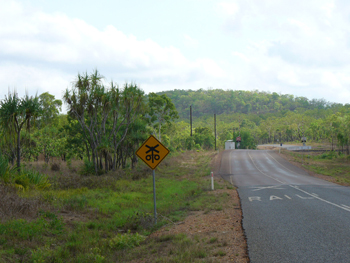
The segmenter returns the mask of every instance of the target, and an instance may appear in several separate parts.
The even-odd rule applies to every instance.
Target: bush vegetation
[[[47,170],[47,175],[41,175],[40,171],[44,167],[39,163],[26,163],[20,173],[22,177],[26,175],[28,187],[24,187],[25,183],[19,181],[25,190],[16,186],[13,178],[19,178],[15,169],[11,174],[9,183],[0,183],[0,195],[3,201],[0,205],[0,250],[0,261],[7,262],[123,262],[141,257],[139,251],[149,246],[148,235],[160,227],[183,219],[189,211],[201,209],[206,210],[220,210],[220,204],[227,196],[217,196],[209,202],[206,193],[210,185],[208,176],[210,172],[209,165],[211,159],[209,153],[199,152],[186,152],[167,157],[156,172],[156,186],[158,223],[154,225],[152,173],[146,165],[140,163],[134,170],[121,170],[100,176],[92,175],[88,176],[70,172],[73,165],[84,164],[73,160],[69,167],[61,163],[59,171]],[[169,258],[175,261],[207,258],[209,252],[199,248],[185,236],[169,237],[174,247],[174,255]],[[148,257],[152,251],[148,250],[144,255]],[[2,171],[9,168],[1,166]]]

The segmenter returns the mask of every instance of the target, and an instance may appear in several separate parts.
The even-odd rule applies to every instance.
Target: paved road
[[[310,176],[306,172],[284,160],[273,151],[235,150],[229,150],[224,152],[222,159],[221,172],[222,176],[237,186],[241,202],[243,214],[243,227],[247,236],[248,251],[251,262],[260,262],[264,263],[277,262],[350,262],[350,188],[341,186]]]

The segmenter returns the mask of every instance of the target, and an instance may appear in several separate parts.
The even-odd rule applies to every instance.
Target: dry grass
[[[247,254],[247,247],[241,223],[242,214],[240,209],[239,200],[236,190],[227,188],[228,183],[221,179],[216,179],[219,186],[223,188],[212,192],[208,192],[215,207],[221,206],[219,210],[213,208],[206,211],[201,210],[197,211],[193,211],[181,222],[174,224],[169,224],[157,231],[151,234],[146,240],[143,245],[135,249],[132,254],[120,253],[117,255],[124,260],[116,262],[150,263],[154,262],[240,262],[244,263],[249,261]],[[139,254],[138,259],[134,258]]]
[[[157,193],[164,198],[158,202],[159,227],[145,227],[135,230],[149,237],[138,247],[122,250],[111,249],[109,241],[121,232],[122,228],[133,229],[128,224],[130,220],[122,226],[120,218],[130,215],[122,212],[132,210],[133,206],[142,208],[152,202],[152,198],[143,198],[151,192],[150,183],[151,171],[146,165],[138,165],[137,169],[112,172],[99,176],[84,176],[79,174],[79,168],[83,165],[83,161],[73,161],[69,164],[55,160],[60,169],[51,169],[51,165],[41,161],[26,164],[27,168],[32,168],[49,176],[52,186],[50,190],[27,192],[28,196],[37,196],[39,192],[43,197],[21,198],[14,189],[0,186],[0,197],[3,201],[0,205],[1,220],[5,221],[11,218],[38,219],[36,220],[5,222],[4,231],[0,237],[0,261],[7,262],[97,262],[247,262],[246,245],[241,224],[241,214],[237,192],[225,181],[217,179],[216,186],[221,189],[213,192],[200,190],[205,186],[209,186],[210,160],[214,159],[215,166],[219,166],[220,158],[216,158],[217,152],[198,152],[194,151],[168,157],[157,170]],[[148,223],[149,219],[154,219],[147,210],[140,218],[141,225]],[[117,185],[117,198],[110,199],[104,195],[106,191],[108,195]],[[169,223],[172,222],[150,236],[150,234],[162,225]],[[61,202],[59,208],[53,211],[57,200]],[[89,191],[96,188],[95,195],[88,195]],[[136,200],[142,194],[142,204]],[[100,198],[105,198],[106,202],[99,202]],[[18,233],[25,237],[20,239]],[[165,204],[160,203],[168,198]],[[46,208],[42,202],[48,203]],[[123,206],[123,211],[118,209]],[[124,186],[130,184],[130,188]]]
[[[43,174],[47,174],[53,189],[75,189],[79,188],[86,187],[90,189],[103,188],[108,188],[114,190],[116,186],[117,181],[124,178],[127,179],[138,180],[149,177],[151,173],[148,167],[143,165],[132,171],[119,169],[116,171],[108,171],[108,173],[97,176],[92,175],[86,176],[82,176],[79,172],[84,164],[83,161],[77,160],[73,160],[69,166],[66,162],[56,160],[55,162],[47,164],[43,161],[32,162],[24,164],[29,168],[32,168]],[[165,166],[169,165],[169,163],[164,162]]]
[[[332,152],[324,150],[319,152],[305,151],[293,152],[284,150],[279,154],[287,160],[297,166],[307,171],[311,175],[319,178],[325,180],[335,183],[343,185],[348,186],[350,185],[350,157],[346,155],[339,156],[339,152]],[[319,148],[325,149],[328,147],[320,147]]]
[[[39,210],[43,209],[47,207],[41,199],[42,198],[33,198],[29,199],[20,197],[17,193],[15,189],[9,186],[4,185],[0,184],[0,200],[1,198],[0,207],[0,221],[3,222],[7,220],[15,218],[18,219],[20,218],[25,219],[33,219],[37,217]]]

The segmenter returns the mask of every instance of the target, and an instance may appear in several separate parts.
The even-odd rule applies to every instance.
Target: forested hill
[[[304,97],[295,97],[292,95],[255,91],[229,90],[213,89],[205,90],[201,89],[196,91],[190,90],[174,90],[161,92],[157,94],[166,94],[172,101],[178,110],[180,118],[188,118],[190,106],[192,105],[193,112],[193,116],[198,117],[210,114],[237,113],[249,114],[253,113],[261,115],[268,113],[281,113],[290,111],[294,111],[297,109],[302,111],[318,109],[332,109],[336,111],[342,107],[342,104],[328,102],[323,99],[314,99],[310,100]]]

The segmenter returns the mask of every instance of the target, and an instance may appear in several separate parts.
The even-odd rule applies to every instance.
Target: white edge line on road
[[[342,206],[326,200],[322,198],[318,197],[318,196],[308,192],[301,189],[298,186],[290,185],[289,186],[304,193],[321,201],[329,204],[342,209],[346,211],[350,212],[350,207],[348,207]],[[253,163],[253,164],[257,170],[264,175],[274,180],[283,184],[285,184],[285,183],[273,177],[266,174],[259,169],[255,164],[251,156],[248,151],[248,154]],[[271,157],[273,158],[272,155]]]
[[[326,200],[317,196],[318,195],[314,195],[297,187],[292,185],[289,185],[289,186],[306,194],[311,196],[312,197],[321,201],[337,207],[347,211],[350,212],[350,207],[344,207],[340,205],[334,203]]]
[[[343,207],[350,209],[350,206],[349,206],[342,204]]]

